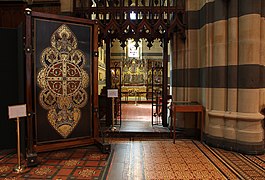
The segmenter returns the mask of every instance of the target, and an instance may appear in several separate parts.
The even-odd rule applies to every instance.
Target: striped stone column
[[[176,44],[176,48],[175,53],[174,53],[176,57],[175,59],[176,59],[173,63],[173,67],[175,78],[176,88],[173,88],[173,100],[176,101],[184,101],[186,100],[185,89],[185,83],[186,79],[184,70],[185,68],[185,44],[178,34],[174,34],[174,41]]]
[[[227,36],[227,23],[226,18],[227,14],[226,9],[226,3],[223,1],[215,1],[213,8],[214,13],[213,14],[213,19],[215,20],[213,23],[213,41],[212,48],[213,54],[212,61],[212,65],[210,68],[211,88],[212,86],[211,93],[211,109],[209,112],[209,124],[208,131],[209,135],[213,136],[217,138],[223,138],[224,134],[224,126],[225,122],[224,119],[224,115],[226,108],[226,93],[227,91],[226,86],[226,73],[225,68],[227,64],[227,50],[226,46]]]
[[[228,150],[229,149],[234,149],[236,140],[237,117],[236,119],[237,111],[237,104],[238,100],[237,87],[238,78],[237,74],[238,56],[238,4],[238,0],[234,0],[236,1],[230,1],[228,5],[227,33],[227,63],[228,67],[227,72],[227,104],[226,111],[224,117],[225,117],[224,130],[224,138],[230,143],[228,143],[223,146],[226,146]]]
[[[205,108],[206,113],[205,120],[205,142],[211,145],[239,151],[246,153],[253,154],[264,152],[264,135],[263,122],[264,116],[260,113],[261,109],[265,109],[264,69],[265,61],[265,2],[261,0],[235,0],[231,1],[215,0],[186,0],[186,7],[188,14],[188,19],[187,38],[185,42],[185,50],[178,39],[172,42],[176,44],[176,61],[172,69],[174,90],[173,97],[177,100],[195,100],[201,103]]]
[[[249,4],[239,1],[239,15],[240,13],[239,22],[239,55],[238,66],[239,64],[238,75],[239,79],[238,86],[238,94],[237,133],[236,135],[238,143],[238,147],[241,149],[245,149],[252,153],[259,151],[264,147],[264,131],[262,126],[262,122],[264,117],[259,113],[260,109],[259,100],[260,102],[260,92],[259,88],[260,84],[260,79],[261,75],[259,71],[260,67],[261,59],[260,60],[261,46],[260,42],[261,38],[261,1],[252,2],[251,6]],[[247,12],[257,12],[255,13],[249,13]]]
[[[173,101],[186,101],[186,99],[187,97],[185,93],[186,89],[185,81],[186,83],[185,70],[185,42],[180,38],[179,34],[174,34],[174,41],[172,41],[176,43],[176,52],[175,50],[176,61],[173,62],[173,69],[174,75],[175,77],[173,78],[176,84],[174,85],[178,87],[175,87],[173,89]],[[184,114],[177,113],[177,127],[183,127],[187,124],[184,123],[184,118],[185,118]]]
[[[261,51],[260,60],[260,64],[263,68],[265,67],[265,1],[262,1],[262,7],[264,7],[264,8],[262,8],[261,26],[261,38],[260,45],[261,43],[261,48],[260,53]],[[260,109],[265,109],[265,87],[262,87],[260,90]]]

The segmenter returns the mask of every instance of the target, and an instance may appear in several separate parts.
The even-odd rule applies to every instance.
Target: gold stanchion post
[[[20,146],[20,120],[18,116],[16,122],[17,120],[17,156],[18,162],[17,166],[14,167],[13,171],[16,173],[21,173],[25,170],[24,166],[21,166],[21,159],[20,155],[21,157]]]
[[[20,105],[8,106],[9,119],[11,119],[16,118],[17,124],[17,154],[18,164],[14,167],[13,171],[16,173],[23,173],[25,169],[25,167],[21,165],[21,160],[20,143],[20,121],[19,117],[25,117],[27,116],[26,109],[26,104],[22,104],[24,105]]]
[[[118,89],[108,89],[107,92],[107,97],[112,98],[112,124],[110,128],[111,131],[115,131],[116,129],[116,127],[114,125],[115,113],[114,115],[115,110],[114,112],[115,108],[115,97],[118,97]]]
[[[112,124],[111,131],[115,131],[116,129],[116,127],[114,125],[114,120],[115,116],[114,113],[115,103],[114,99],[115,101],[115,97],[112,97]]]

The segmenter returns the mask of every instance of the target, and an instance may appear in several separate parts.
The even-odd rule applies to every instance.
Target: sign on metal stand
[[[8,110],[9,118],[10,119],[16,118],[17,124],[17,158],[18,164],[14,167],[13,171],[16,173],[22,173],[25,169],[26,168],[22,165],[21,164],[21,160],[20,143],[20,117],[25,117],[27,116],[26,111],[26,104],[22,104],[24,105],[20,105],[8,106]]]
[[[114,113],[115,103],[115,98],[118,97],[118,89],[108,89],[107,92],[107,96],[108,98],[112,98],[112,125],[110,129],[112,130],[110,131],[115,131],[116,129],[116,127],[114,125],[114,121],[115,117]]]

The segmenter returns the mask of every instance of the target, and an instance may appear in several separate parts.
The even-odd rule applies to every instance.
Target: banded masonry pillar
[[[216,20],[213,24],[213,45],[212,43],[213,53],[212,66],[210,67],[211,87],[212,87],[211,92],[211,109],[208,114],[209,116],[209,124],[208,131],[209,135],[213,136],[216,138],[224,138],[224,123],[225,125],[224,116],[226,108],[226,101],[227,85],[226,80],[227,51],[226,47],[227,33],[227,23],[226,18],[227,14],[225,5],[227,4],[223,1],[215,1],[214,6],[214,19]],[[220,17],[222,19],[217,21]],[[218,10],[222,8],[222,11]]]
[[[264,118],[264,116],[259,113],[260,111],[259,103],[260,101],[260,95],[259,84],[261,76],[259,66],[261,61],[260,56],[261,50],[260,52],[261,43],[260,45],[261,31],[261,14],[254,13],[256,14],[251,14],[241,15],[239,18],[239,49],[238,72],[238,98],[237,129],[237,138],[238,146],[237,148],[241,151],[255,154],[261,152],[259,151],[264,151],[264,132],[262,123]],[[249,8],[253,8],[254,12],[256,11],[256,6],[249,6],[248,3],[242,3],[239,0],[239,14],[244,14],[244,11],[249,10]],[[259,2],[257,1],[256,3],[261,5],[261,1]]]

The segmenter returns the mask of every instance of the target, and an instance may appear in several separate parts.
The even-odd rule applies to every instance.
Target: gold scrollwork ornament
[[[50,40],[51,46],[44,49],[41,53],[40,60],[42,66],[37,75],[37,84],[42,89],[39,95],[39,101],[41,106],[48,111],[47,117],[50,124],[63,138],[67,138],[71,133],[78,123],[81,117],[81,112],[80,108],[84,107],[88,101],[88,96],[85,88],[87,88],[89,84],[89,75],[83,68],[87,61],[84,53],[78,49],[77,39],[74,34],[67,25],[63,24],[53,33]]]

